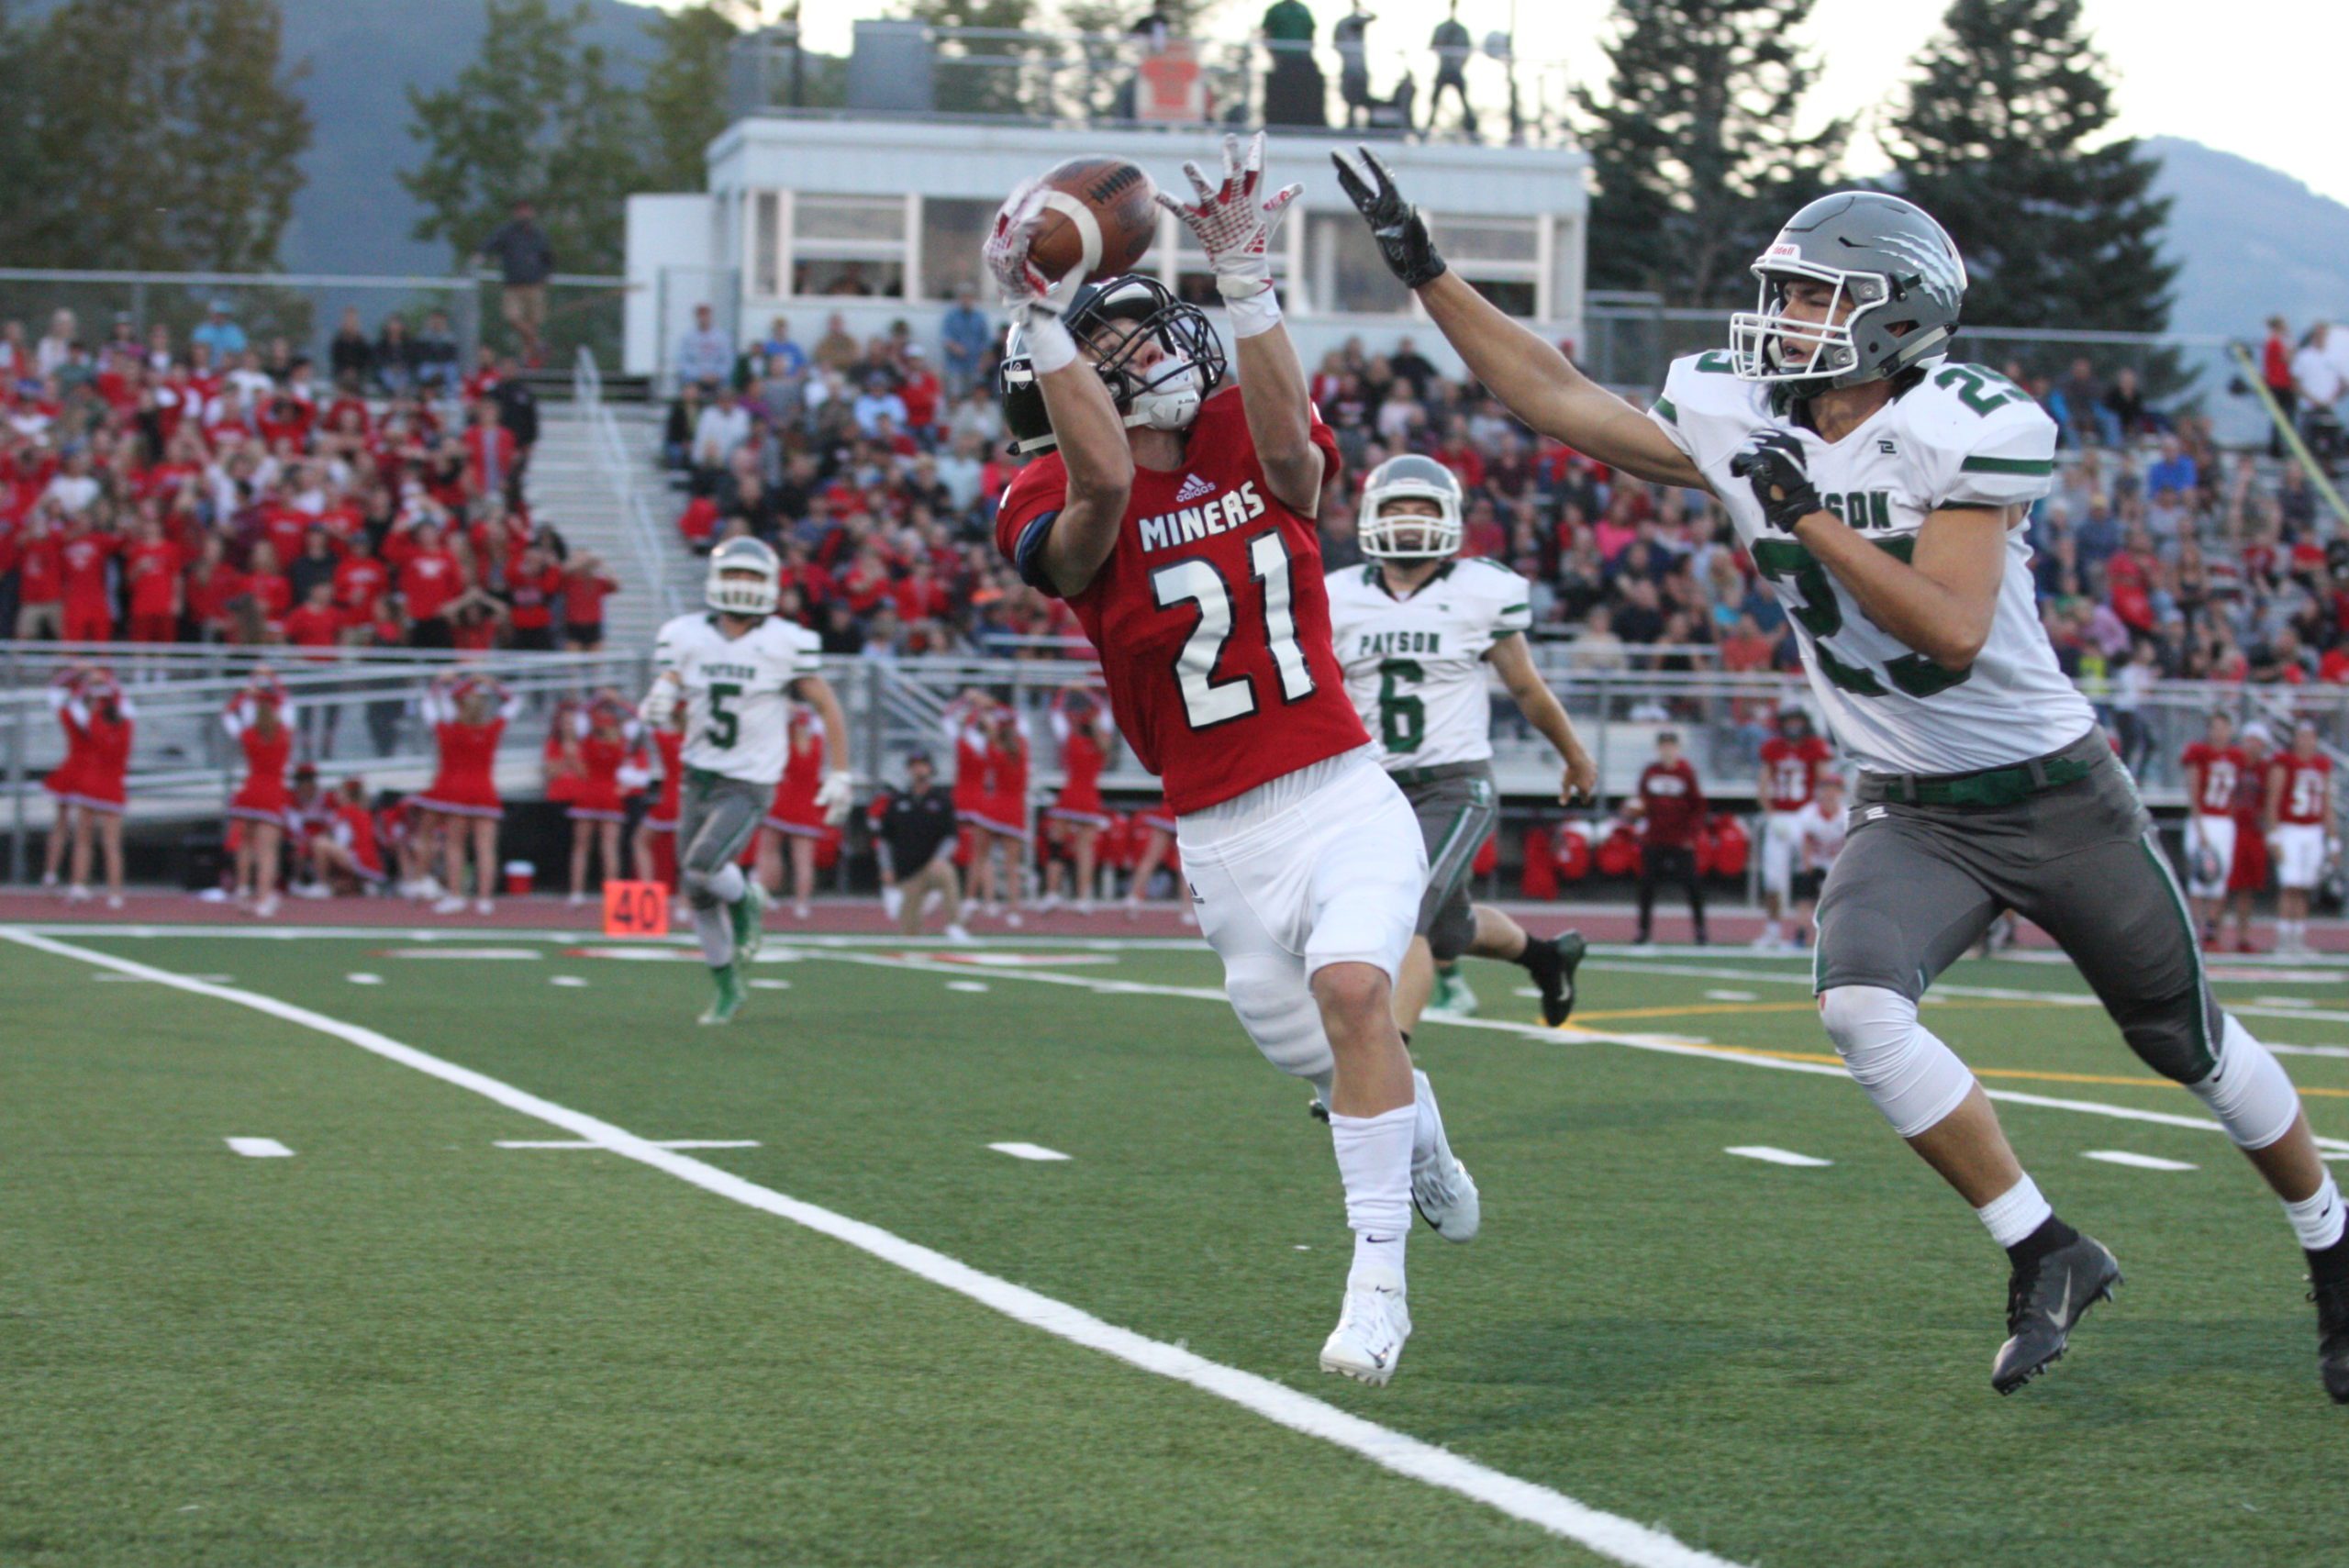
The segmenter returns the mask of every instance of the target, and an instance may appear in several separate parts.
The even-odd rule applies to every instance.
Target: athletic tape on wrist
[[[1076,361],[1077,351],[1074,339],[1062,318],[1045,310],[1039,309],[1032,312],[1025,325],[1026,346],[1032,371],[1040,376],[1064,369]]]
[[[1235,338],[1243,339],[1259,335],[1279,325],[1282,316],[1275,289],[1268,283],[1255,292],[1240,297],[1225,296],[1225,303],[1230,326]]]

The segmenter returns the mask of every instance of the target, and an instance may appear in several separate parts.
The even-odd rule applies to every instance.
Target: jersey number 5
[[[1252,715],[1260,706],[1252,680],[1244,676],[1219,683],[1213,678],[1224,648],[1233,635],[1235,617],[1229,584],[1212,562],[1197,557],[1158,567],[1150,576],[1156,605],[1166,609],[1186,603],[1197,605],[1199,617],[1175,662],[1174,669],[1190,728],[1202,730]],[[1293,613],[1289,551],[1277,530],[1258,535],[1247,547],[1251,574],[1263,587],[1264,637],[1278,673],[1283,701],[1294,704],[1315,690],[1314,679],[1297,639]]]
[[[715,748],[730,749],[739,740],[739,715],[727,707],[727,703],[740,694],[742,687],[735,683],[712,683],[709,689],[710,722],[705,731],[705,739]]]

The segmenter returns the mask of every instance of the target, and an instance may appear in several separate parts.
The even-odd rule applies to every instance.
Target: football
[[[1102,157],[1082,157],[1061,162],[1043,176],[1049,206],[1031,244],[1030,256],[1040,270],[1057,281],[1074,268],[1085,283],[1126,273],[1141,261],[1155,235],[1158,219],[1154,183],[1144,170],[1129,161]]]

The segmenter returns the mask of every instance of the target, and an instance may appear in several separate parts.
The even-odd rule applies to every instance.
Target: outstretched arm
[[[1274,495],[1291,509],[1308,517],[1317,514],[1325,464],[1323,452],[1311,442],[1312,414],[1305,373],[1284,323],[1271,277],[1269,241],[1284,213],[1304,188],[1295,183],[1264,199],[1264,132],[1258,131],[1242,149],[1237,136],[1225,136],[1223,181],[1212,185],[1196,161],[1182,165],[1197,199],[1187,205],[1160,191],[1155,199],[1190,230],[1208,257],[1235,338],[1238,377],[1251,439]]]
[[[826,758],[830,764],[816,795],[816,804],[825,809],[827,822],[836,826],[846,819],[852,804],[853,775],[849,764],[849,737],[844,710],[829,683],[818,673],[799,677],[791,687],[793,695],[815,707],[825,736]]]
[[[1552,744],[1564,764],[1559,796],[1564,806],[1597,797],[1598,773],[1595,762],[1584,746],[1562,704],[1542,678],[1523,635],[1512,633],[1495,643],[1487,656],[1513,701],[1529,722]]]
[[[1586,377],[1556,348],[1501,311],[1448,267],[1437,252],[1419,210],[1401,196],[1385,165],[1364,147],[1359,170],[1333,152],[1341,184],[1369,225],[1390,271],[1418,294],[1435,323],[1477,379],[1527,427],[1641,478],[1701,490],[1711,487],[1684,452],[1640,410]]]

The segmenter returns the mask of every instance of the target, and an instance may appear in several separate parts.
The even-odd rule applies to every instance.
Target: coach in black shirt
[[[945,918],[944,933],[951,941],[972,940],[959,921],[960,884],[953,861],[959,822],[950,792],[936,783],[931,759],[918,750],[907,758],[907,782],[906,788],[886,793],[880,804],[876,826],[885,853],[883,872],[885,903],[907,936],[919,934],[924,905],[933,891],[940,896]]]

